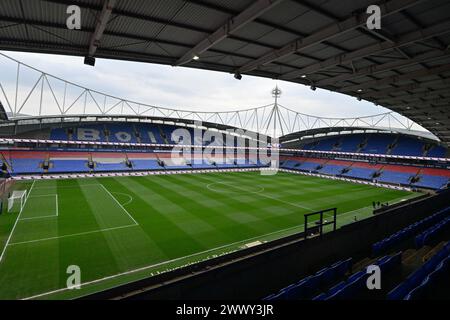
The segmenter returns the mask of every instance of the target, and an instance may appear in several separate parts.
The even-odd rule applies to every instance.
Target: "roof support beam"
[[[446,98],[444,99],[437,99],[426,101],[411,103],[395,103],[395,102],[384,104],[389,108],[402,111],[402,114],[431,114],[434,112],[448,108],[450,102],[450,98]]]
[[[386,85],[395,84],[395,83],[410,80],[414,80],[422,77],[426,77],[441,74],[441,73],[450,71],[450,64],[446,64],[438,66],[432,68],[419,70],[402,75],[397,75],[365,82],[362,84],[345,86],[341,88],[341,92],[355,92],[358,90],[369,89],[373,87],[377,87]]]
[[[343,20],[329,25],[321,30],[302,39],[298,39],[286,45],[280,49],[272,51],[253,61],[241,67],[238,71],[242,73],[251,71],[262,65],[265,65],[279,59],[304,50],[322,42],[343,34],[366,24],[367,18],[367,14],[364,9],[364,12],[359,14],[350,16]],[[385,17],[411,7],[425,0],[391,0],[387,2],[378,4],[381,10],[381,15]]]
[[[390,101],[383,104],[385,106],[391,106],[395,107],[396,106],[407,106],[414,105],[425,106],[428,104],[433,104],[435,105],[440,103],[443,101],[449,101],[450,97],[435,97],[431,99],[425,99],[421,98],[412,100],[401,99],[397,100],[390,100]]]
[[[232,34],[269,10],[285,0],[258,0],[251,5],[239,14],[230,19],[223,25],[214,32],[202,40],[194,47],[186,53],[179,59],[177,61],[175,65],[179,66],[190,62],[194,57],[198,56],[227,37],[228,35]]]
[[[450,54],[450,50],[438,51],[433,50],[413,57],[407,60],[397,60],[389,62],[379,65],[374,65],[357,70],[353,73],[348,73],[344,74],[334,77],[327,78],[316,82],[316,85],[333,85],[339,82],[342,82],[350,79],[353,80],[357,78],[369,75],[373,75],[380,72],[388,71],[394,68],[402,67],[417,64],[422,62],[431,61],[440,58],[444,57]]]
[[[116,0],[105,0],[102,10],[98,18],[95,30],[91,37],[88,52],[88,56],[93,57],[96,51],[100,44],[101,37],[102,37],[107,24],[110,18],[113,8],[115,4]]]
[[[287,73],[279,77],[284,80],[291,80],[299,77],[305,74],[308,74],[340,65],[350,63],[354,60],[363,58],[380,52],[405,46],[415,42],[423,40],[443,34],[450,33],[450,21],[445,21],[423,29],[405,34],[397,38],[395,43],[388,41],[373,44],[354,51],[350,53],[339,54],[322,62],[312,64],[300,70]]]
[[[370,101],[374,98],[385,98],[389,94],[395,92],[409,91],[418,89],[423,88],[427,88],[431,87],[435,85],[439,85],[450,86],[450,78],[446,79],[433,80],[421,83],[415,83],[407,85],[395,87],[387,89],[384,89],[381,91],[365,93],[357,95],[364,99],[370,100]],[[341,90],[336,90],[339,91]]]
[[[448,108],[450,104],[450,102],[447,98],[445,105],[433,105],[432,107],[428,107],[429,109],[424,108],[420,109],[406,109],[408,110],[403,109],[402,114],[406,115],[407,116],[419,116],[428,117],[432,118],[437,116],[440,117],[444,116],[448,114]]]
[[[449,94],[450,92],[448,88],[444,88],[446,89],[432,90],[434,91],[428,90],[422,92],[411,94],[405,94],[387,97],[376,101],[379,104],[390,103],[388,102],[393,100],[391,99],[415,99],[413,98],[424,99],[434,97],[438,98],[440,95],[445,94]]]

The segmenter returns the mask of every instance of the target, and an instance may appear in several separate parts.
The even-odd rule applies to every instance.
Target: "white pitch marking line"
[[[56,194],[45,194],[41,195],[34,195],[29,198],[34,198],[45,197],[56,196]],[[37,189],[36,187],[35,190]]]
[[[117,227],[103,229],[85,232],[71,234],[53,237],[39,239],[26,241],[10,243],[9,246],[12,246],[26,244],[40,242],[65,238],[78,236],[90,234],[103,232],[115,230],[138,226],[134,224],[130,225],[128,225]]]
[[[17,225],[23,210],[23,209],[25,206],[33,188],[36,180],[33,180],[33,182],[28,193],[23,205],[17,217],[10,234],[5,244],[1,254],[0,257],[0,264],[6,252],[6,248],[10,245],[10,241]]]
[[[135,224],[135,225],[139,225],[138,224],[134,218],[131,215],[123,206],[111,193],[103,184],[100,184],[100,185],[114,200],[125,212],[132,220]]]
[[[301,225],[292,227],[265,234],[263,235],[250,238],[232,243],[221,246],[200,252],[166,261],[127,271],[113,275],[83,283],[80,284],[81,287],[92,284],[115,278],[121,276],[130,274],[160,266],[196,256],[201,255],[218,250],[229,247],[234,246],[241,243],[245,243],[256,239],[260,239],[274,234],[280,233],[297,228],[301,228]],[[70,290],[69,288],[63,288],[40,294],[25,298],[22,300],[29,300],[52,294]],[[133,224],[129,227],[134,226]]]
[[[18,219],[21,221],[33,220],[40,219],[51,218],[55,218],[58,216],[56,215],[48,215],[44,216],[33,217],[23,218]]]
[[[35,189],[35,190],[52,189],[67,189],[76,188],[92,186],[97,186],[102,185],[99,183],[95,183],[97,184],[84,184],[69,186],[44,186],[36,188]]]
[[[58,194],[55,195],[56,209],[56,215],[58,218],[59,214],[59,207]]]
[[[125,206],[132,202],[134,200],[132,196],[126,193],[116,192],[111,192],[114,194],[119,194],[127,196],[129,199],[128,201],[121,205]]]

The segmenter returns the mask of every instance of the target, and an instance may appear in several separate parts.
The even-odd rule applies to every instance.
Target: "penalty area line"
[[[26,244],[39,242],[53,240],[65,238],[78,236],[91,234],[103,232],[116,230],[125,228],[134,227],[138,225],[132,224],[131,225],[127,225],[123,226],[108,228],[97,230],[84,232],[65,235],[53,237],[38,239],[34,240],[24,241],[11,243],[7,246],[12,246]]]

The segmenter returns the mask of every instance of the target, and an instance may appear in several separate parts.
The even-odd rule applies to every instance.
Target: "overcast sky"
[[[272,103],[271,91],[277,84],[283,92],[279,102],[284,106],[296,111],[318,116],[335,117],[350,117],[379,114],[389,110],[364,101],[358,101],[354,98],[320,89],[313,91],[305,86],[288,82],[248,76],[244,75],[241,81],[236,80],[231,74],[180,67],[102,59],[97,59],[95,68],[83,64],[83,58],[66,56],[9,52],[2,51],[7,55],[48,73],[86,87],[119,97],[142,103],[164,107],[186,110],[209,111],[226,111],[243,109],[265,105]],[[12,92],[15,74],[15,69],[2,57],[0,63],[2,70],[2,84],[8,77],[10,93]],[[22,76],[21,82],[31,87],[36,78],[30,72],[29,76]],[[60,86],[58,90],[62,91],[64,87]]]

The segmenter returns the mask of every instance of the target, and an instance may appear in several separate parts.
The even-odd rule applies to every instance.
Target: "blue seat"
[[[329,285],[336,280],[336,272],[334,268],[330,267],[329,267],[319,273],[320,275],[321,286],[325,287]]]
[[[318,295],[311,300],[316,301],[322,301],[326,300],[327,296],[327,294],[326,293],[322,293]]]
[[[287,299],[292,300],[306,299],[310,297],[311,295],[312,290],[312,286],[309,282],[310,277],[303,279],[297,283],[295,284],[288,290],[287,291],[285,295]]]
[[[404,300],[417,300],[422,299],[425,293],[426,289],[426,287],[422,285],[420,285],[407,294]]]
[[[334,296],[338,294],[346,285],[346,282],[342,281],[341,282],[332,287],[327,293],[327,298],[326,296],[325,300],[329,300],[335,298]]]

